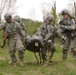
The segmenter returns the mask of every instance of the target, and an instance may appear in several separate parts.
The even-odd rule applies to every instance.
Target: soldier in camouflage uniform
[[[46,63],[47,59],[46,58],[46,50],[48,50],[49,56],[49,62],[51,62],[51,60],[55,51],[55,42],[54,37],[57,29],[56,29],[55,25],[52,24],[53,19],[53,15],[48,15],[44,18],[44,22],[38,29],[38,31],[42,33],[41,34],[44,40],[45,46],[44,44],[44,49],[42,53],[43,62]]]
[[[23,66],[24,64],[23,65],[24,55],[24,47],[21,41],[20,36],[18,33],[18,32],[22,34],[23,36],[24,37],[25,37],[24,32],[18,23],[12,20],[12,15],[11,17],[10,13],[6,13],[4,17],[6,22],[5,23],[0,25],[0,30],[4,30],[7,34],[8,44],[9,48],[10,60],[9,64],[17,65],[16,64],[17,60],[15,54],[17,50],[18,52],[18,56],[20,61],[20,65]]]
[[[74,19],[71,19],[69,15],[69,13],[67,9],[63,9],[61,13],[61,14],[63,17],[64,18],[60,21],[59,25],[60,23],[60,27],[62,30],[62,35],[65,35],[66,38],[64,43],[63,46],[63,60],[66,60],[67,59],[68,51],[68,50],[72,50],[73,52],[73,56],[75,57],[74,51],[76,51],[76,36],[75,23]]]
[[[25,33],[24,34],[26,38],[27,36],[27,31],[25,26],[24,23],[23,23],[21,18],[17,15],[15,16],[14,17],[14,21],[16,21],[21,25],[22,29]],[[25,43],[26,39],[23,39],[22,35],[19,33],[23,44],[25,47]]]

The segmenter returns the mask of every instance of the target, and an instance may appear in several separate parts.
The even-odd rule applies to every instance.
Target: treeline
[[[43,23],[39,21],[34,21],[30,19],[22,19],[24,23],[28,33],[30,35],[35,34],[33,33],[37,32],[38,27]]]

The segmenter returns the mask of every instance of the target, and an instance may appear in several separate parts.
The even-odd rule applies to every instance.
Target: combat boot
[[[16,67],[16,62],[12,62],[10,59],[9,64],[10,65],[14,65],[12,66]]]
[[[24,64],[23,60],[20,60],[19,64],[20,62],[20,66],[22,66],[23,68]]]
[[[52,58],[56,50],[55,48],[52,48],[50,54],[49,59],[49,63],[53,62],[52,61]]]
[[[44,67],[48,66],[48,64],[46,60],[43,61],[43,65]]]
[[[52,62],[51,57],[51,51],[48,52],[49,59],[49,63],[51,63]]]

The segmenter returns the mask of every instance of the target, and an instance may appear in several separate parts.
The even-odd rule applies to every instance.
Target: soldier
[[[22,23],[22,19],[17,15],[15,17],[14,15],[14,20],[18,22],[18,24],[19,22],[21,26],[24,31],[27,32],[26,28],[23,22]]]
[[[52,15],[48,15],[47,18],[46,24],[48,25],[47,28],[48,29],[48,33],[52,34],[51,35],[51,36],[47,42],[47,46],[49,57],[49,62],[52,62],[52,58],[54,54],[54,53],[56,50],[55,46],[56,48],[55,40],[55,36],[58,35],[56,26],[52,23],[54,19]],[[46,35],[46,37],[47,37],[47,36]]]
[[[15,17],[14,15],[14,21],[16,21],[21,25],[22,29],[25,33],[24,32],[25,38],[27,37],[27,31],[25,26],[24,25],[24,24],[21,19],[17,14]],[[26,39],[24,39],[23,41],[23,38],[21,34],[19,33],[23,44],[25,47],[25,43]]]
[[[63,46],[63,60],[66,60],[67,58],[67,56],[68,52],[67,54],[68,50],[72,50],[73,52],[76,51],[76,35],[75,26],[75,22],[73,18],[72,17],[71,18],[67,9],[63,9],[61,13],[61,14],[63,17],[64,18],[60,21],[59,25],[60,23],[60,27],[62,30],[62,34],[65,35],[66,38],[64,43]],[[75,55],[74,54],[74,56],[75,56]]]
[[[55,51],[55,42],[54,37],[56,33],[56,29],[57,30],[55,26],[55,25],[52,24],[53,19],[53,15],[46,15],[48,16],[44,17],[44,21],[43,25],[41,25],[38,29],[39,32],[41,32],[41,34],[44,40],[45,45],[43,46],[45,47],[43,51],[42,49],[43,53],[42,51],[42,56],[44,64],[45,64],[47,60],[46,57],[46,51],[48,48],[49,58],[49,62],[51,62],[51,60]]]
[[[18,55],[20,63],[21,66],[25,65],[23,64],[24,56],[24,47],[21,41],[20,36],[18,33],[19,31],[25,38],[24,32],[18,23],[12,20],[12,17],[10,13],[6,13],[4,17],[6,22],[5,23],[0,25],[0,30],[4,30],[6,32],[8,41],[8,45],[9,49],[10,59],[9,64],[13,64],[15,67],[17,60],[15,54],[17,49],[18,52]]]

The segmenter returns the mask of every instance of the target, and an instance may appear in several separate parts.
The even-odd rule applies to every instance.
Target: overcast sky
[[[34,17],[36,21],[37,20],[42,21],[43,19],[42,10],[41,12],[42,8],[42,3],[47,3],[51,5],[52,6],[55,1],[55,0],[17,0],[16,6],[19,6],[17,10],[17,14],[21,16],[19,17],[25,18],[29,18]],[[57,7],[56,11],[57,9],[57,13],[61,11],[63,9],[68,7],[69,1],[70,0],[56,0],[56,9]],[[33,14],[31,13],[32,11],[33,13]],[[32,14],[32,16],[30,15]],[[34,15],[34,16],[33,17],[33,15]],[[76,1],[76,0],[75,0],[75,1]]]

